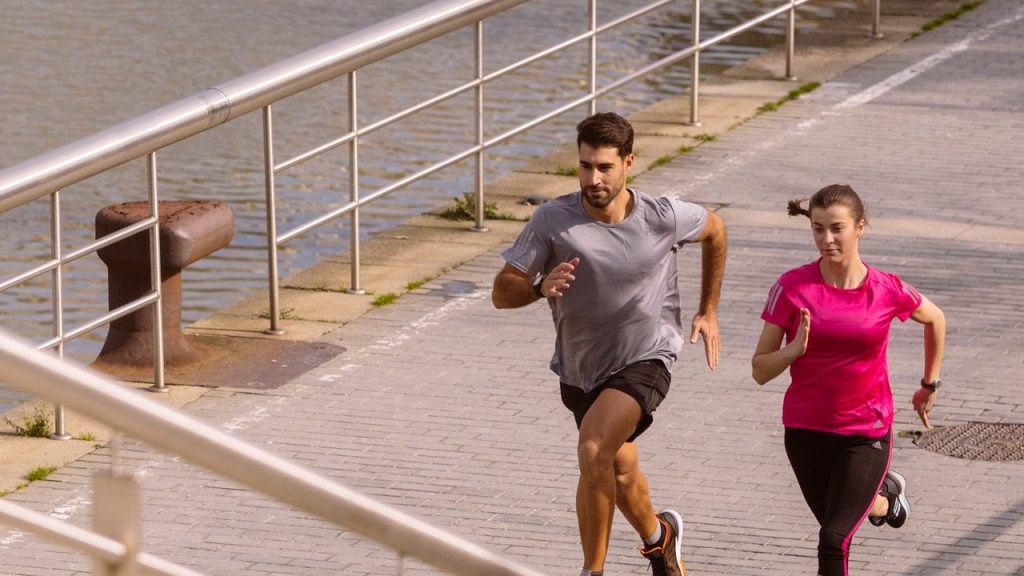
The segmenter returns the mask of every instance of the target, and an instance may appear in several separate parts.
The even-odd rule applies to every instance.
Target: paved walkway
[[[1024,371],[1024,307],[1018,287],[1024,282],[1024,212],[1019,200],[1024,180],[1024,10],[1016,0],[989,0],[977,10],[844,74],[809,96],[742,125],[703,147],[637,179],[635,187],[725,206],[720,212],[730,225],[730,256],[721,312],[725,357],[716,373],[703,368],[700,347],[686,347],[675,370],[675,386],[641,445],[656,506],[675,506],[686,519],[685,557],[691,574],[812,574],[817,527],[802,501],[783,452],[779,420],[784,378],[759,389],[749,376],[749,358],[759,332],[761,303],[776,275],[815,256],[806,225],[779,217],[787,199],[835,182],[850,183],[865,196],[873,222],[861,247],[868,262],[903,276],[945,309],[950,326],[943,387],[932,421],[945,426],[971,421],[1024,423],[1024,399],[1017,380]],[[502,260],[494,250],[325,337],[348,351],[279,389],[260,393],[219,389],[188,405],[189,413],[550,574],[575,574],[580,565],[574,511],[574,427],[558,400],[556,383],[545,367],[553,339],[549,315],[542,303],[517,311],[496,311],[490,306],[489,285]],[[394,574],[394,554],[129,440],[123,450],[126,465],[143,479],[146,550],[210,574]],[[902,530],[864,526],[855,539],[850,571],[859,574],[1024,575],[1024,462],[969,461],[937,455],[898,438],[894,464],[908,477],[914,517]],[[7,498],[87,525],[90,473],[109,467],[109,449],[101,449]],[[86,574],[88,560],[24,534],[0,529],[0,574]],[[890,357],[899,432],[920,430],[908,405],[921,371],[921,335],[917,325],[894,326]],[[606,571],[610,574],[648,574],[635,537],[619,517]],[[690,248],[679,257],[686,276],[696,275],[700,251]],[[693,309],[698,286],[692,280],[684,284],[686,306]],[[434,573],[411,562],[408,574]]]

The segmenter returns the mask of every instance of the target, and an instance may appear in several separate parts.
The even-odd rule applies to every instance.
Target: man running
[[[612,521],[616,505],[645,542],[641,553],[650,560],[655,575],[685,576],[679,548],[684,521],[676,511],[666,509],[656,515],[650,499],[647,480],[640,469],[636,439],[653,423],[653,413],[669,390],[672,366],[683,343],[676,253],[685,243],[702,242],[702,289],[699,309],[691,323],[690,342],[703,337],[708,366],[713,370],[718,363],[720,344],[717,311],[726,258],[726,229],[720,218],[700,206],[673,198],[654,198],[624,186],[634,160],[632,125],[615,113],[598,113],[577,125],[580,191],[565,195],[539,207],[512,247],[502,253],[507,263],[495,278],[492,299],[497,308],[519,308],[545,297],[551,308],[556,331],[555,350],[549,366],[560,377],[562,402],[574,415],[579,432],[578,453],[580,472],[576,501],[584,564],[581,576],[602,575],[607,552]]]

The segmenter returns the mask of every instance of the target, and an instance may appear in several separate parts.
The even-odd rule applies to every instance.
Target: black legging
[[[819,576],[847,576],[850,542],[853,534],[868,515],[886,474],[891,456],[891,431],[881,438],[842,435],[805,429],[787,428],[785,434],[786,451],[806,502],[821,526],[818,546]]]

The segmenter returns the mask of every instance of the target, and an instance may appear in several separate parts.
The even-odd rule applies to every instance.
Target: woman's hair
[[[843,205],[847,207],[855,223],[862,221],[867,222],[867,216],[863,202],[854,190],[848,185],[833,184],[822,188],[810,197],[806,210],[801,205],[808,197],[796,198],[788,202],[788,212],[790,216],[803,215],[810,218],[811,212],[814,208],[826,209],[834,205]]]

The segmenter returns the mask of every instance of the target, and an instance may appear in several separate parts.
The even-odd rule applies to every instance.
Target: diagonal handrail
[[[178,410],[152,399],[141,392],[118,385],[96,372],[59,359],[0,331],[0,378],[23,391],[56,401],[162,449],[178,454],[196,464],[263,493],[453,574],[465,576],[543,576],[537,572],[487,550],[460,537],[386,505],[284,459],[229,435]]]
[[[0,519],[26,530],[31,531],[50,540],[67,546],[88,554],[96,559],[116,564],[124,561],[129,549],[122,543],[74,525],[34,511],[7,501],[0,499]],[[185,567],[171,563],[146,553],[136,553],[136,563],[141,573],[153,576],[201,576],[201,574]]]

